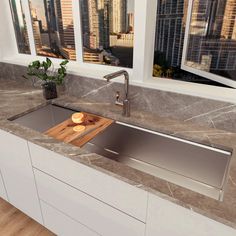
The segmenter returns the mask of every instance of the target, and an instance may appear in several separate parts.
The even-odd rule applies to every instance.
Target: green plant
[[[28,76],[32,77],[36,77],[41,80],[45,83],[53,82],[57,84],[57,85],[61,85],[63,83],[64,79],[67,74],[66,71],[66,67],[69,61],[68,60],[64,60],[60,63],[60,67],[58,69],[54,69],[54,67],[52,61],[48,58],[46,58],[46,60],[41,62],[38,60],[32,62],[28,65],[27,70],[27,74]],[[26,76],[23,77],[27,79],[29,78]]]

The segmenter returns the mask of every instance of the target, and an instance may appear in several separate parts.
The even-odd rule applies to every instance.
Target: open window
[[[189,5],[187,11],[186,27],[182,60],[182,69],[190,72],[235,88],[236,88],[236,0],[189,0]]]

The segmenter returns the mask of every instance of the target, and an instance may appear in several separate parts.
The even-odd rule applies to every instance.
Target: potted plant
[[[27,70],[27,75],[34,78],[36,77],[37,78],[41,81],[41,85],[43,89],[43,94],[45,98],[45,99],[49,100],[50,99],[57,98],[57,91],[56,86],[58,85],[62,85],[64,81],[65,76],[67,75],[66,70],[66,65],[67,65],[69,61],[68,60],[64,60],[60,63],[60,67],[58,69],[54,69],[54,67],[52,61],[48,58],[46,58],[46,60],[41,62],[38,60],[32,62],[28,65]],[[28,77],[24,76],[24,77],[28,79]]]

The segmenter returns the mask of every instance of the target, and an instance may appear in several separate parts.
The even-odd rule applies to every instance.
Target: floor
[[[53,234],[41,225],[37,223],[37,222],[30,218],[20,211],[2,199],[0,197],[0,236],[51,236],[55,235]]]

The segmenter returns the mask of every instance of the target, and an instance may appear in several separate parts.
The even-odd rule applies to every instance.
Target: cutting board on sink
[[[82,112],[84,116],[83,122],[80,125],[84,126],[86,128],[82,131],[74,131],[73,128],[78,125],[73,122],[71,118],[68,119],[48,130],[43,134],[45,134],[58,140],[68,143],[70,143],[76,146],[81,147],[113,123],[113,120],[85,112]]]

